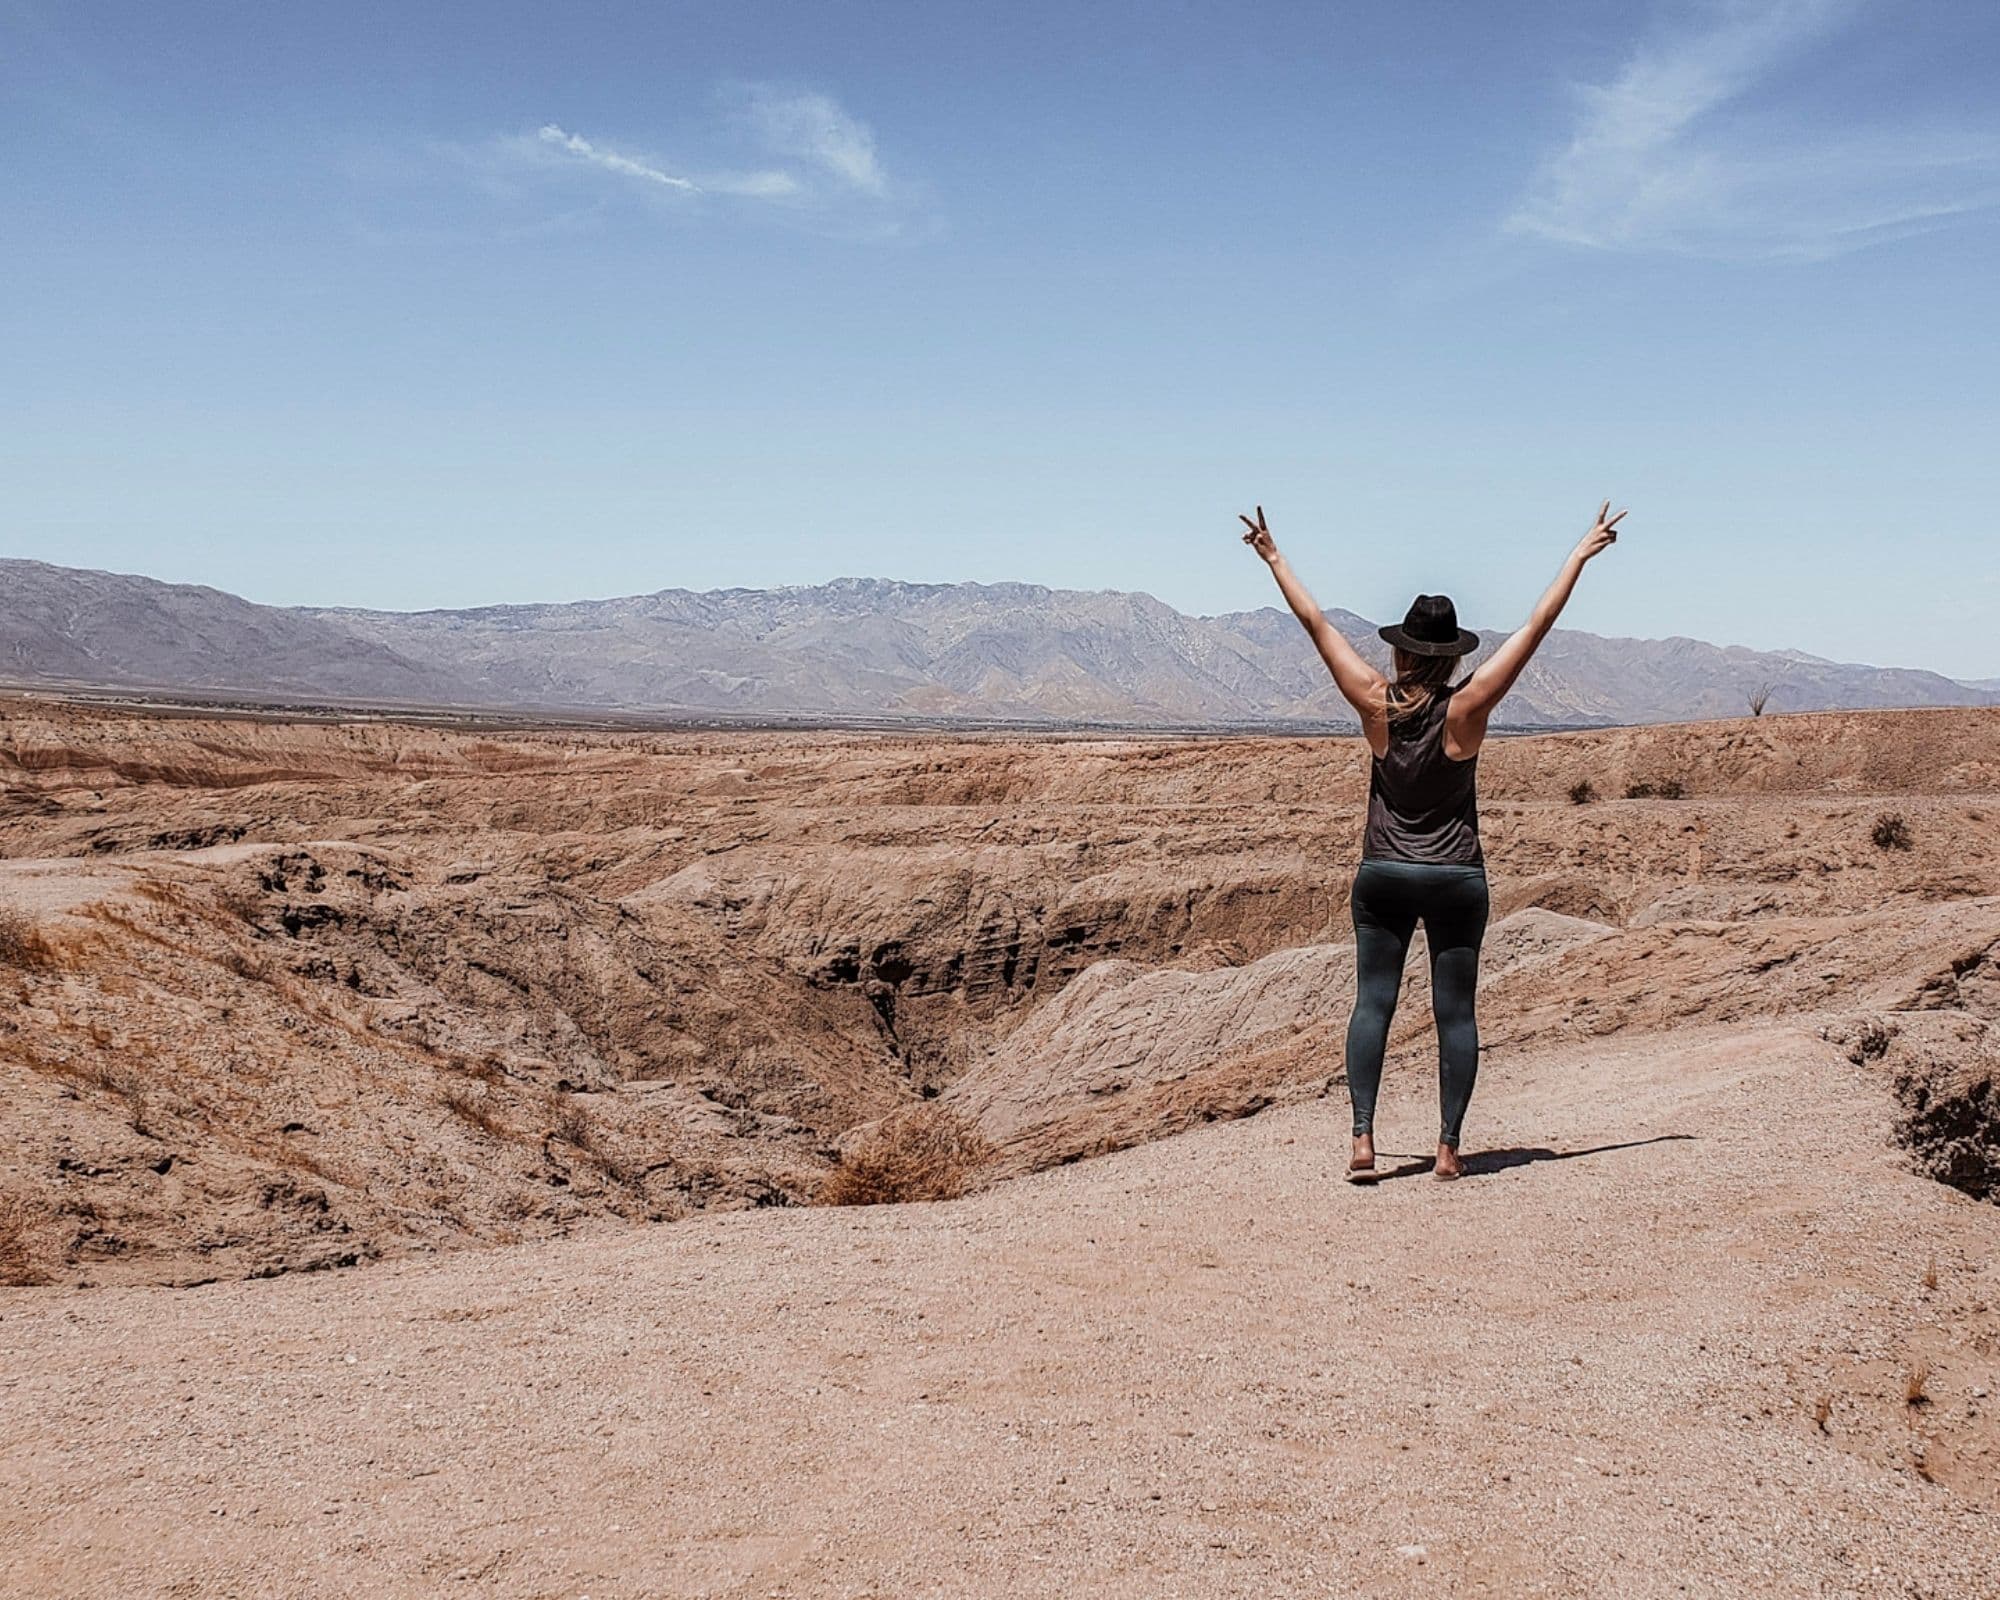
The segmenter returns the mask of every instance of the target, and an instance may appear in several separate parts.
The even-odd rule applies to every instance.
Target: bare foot
[[[1433,1176],[1440,1181],[1454,1180],[1462,1175],[1463,1169],[1457,1150],[1453,1147],[1440,1142],[1434,1163]]]
[[[1370,1183],[1376,1181],[1378,1174],[1375,1167],[1375,1154],[1372,1135],[1355,1135],[1347,1178],[1352,1183]]]

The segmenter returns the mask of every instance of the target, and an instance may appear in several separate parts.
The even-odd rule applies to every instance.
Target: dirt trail
[[[944,1206],[706,1214],[675,1226],[198,1289],[0,1290],[0,1593],[27,1596],[799,1597],[1420,1595],[1872,1595],[1984,1600],[2000,1590],[2000,1212],[1916,1174],[1886,1140],[1893,1106],[1885,1074],[1798,1028],[1777,1025],[1494,1053],[1475,1104],[1473,1177],[1449,1187],[1418,1173],[1362,1192],[1338,1184],[1345,1105],[1314,1101],[1031,1177]],[[1435,1124],[1428,1074],[1405,1068],[1386,1087],[1384,1150],[1424,1151]]]

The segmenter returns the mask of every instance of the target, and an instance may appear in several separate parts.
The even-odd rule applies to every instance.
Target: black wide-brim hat
[[[1402,624],[1384,626],[1378,630],[1380,637],[1393,646],[1415,655],[1455,657],[1477,650],[1480,636],[1458,626],[1453,602],[1446,596],[1419,595],[1412,603]]]

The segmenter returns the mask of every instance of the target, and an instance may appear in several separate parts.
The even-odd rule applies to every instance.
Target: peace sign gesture
[[[1603,551],[1617,539],[1617,524],[1629,513],[1623,508],[1614,515],[1610,512],[1611,502],[1607,499],[1603,502],[1593,527],[1579,544],[1576,553],[1580,559],[1586,561]]]
[[[1276,559],[1277,551],[1273,538],[1265,520],[1265,515],[1260,504],[1256,509],[1256,521],[1252,521],[1250,517],[1239,514],[1239,519],[1248,530],[1242,537],[1244,543],[1251,546],[1262,559],[1269,563]]]

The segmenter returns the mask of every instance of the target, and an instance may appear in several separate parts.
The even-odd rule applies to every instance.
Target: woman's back
[[[1477,755],[1457,761],[1445,751],[1445,727],[1454,685],[1436,693],[1420,711],[1389,723],[1386,753],[1373,757],[1362,858],[1442,865],[1478,866],[1484,863],[1478,829],[1476,794]]]

